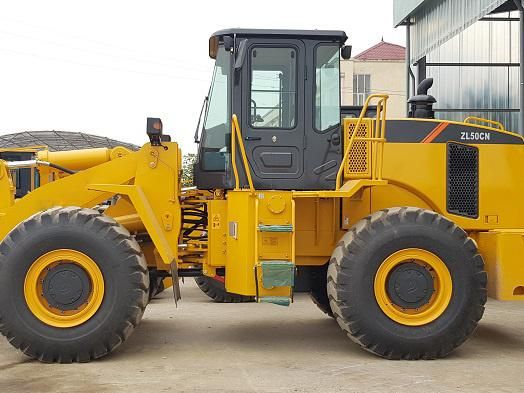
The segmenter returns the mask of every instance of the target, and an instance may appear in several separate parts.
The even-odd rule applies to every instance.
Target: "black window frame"
[[[199,157],[197,164],[199,168],[202,172],[213,173],[226,173],[229,171],[227,157],[225,161],[225,169],[206,169],[205,167],[205,139],[207,136],[206,128],[205,127],[209,112],[209,107],[211,103],[211,92],[215,79],[213,74],[207,96],[208,98],[207,106],[202,125],[202,137],[199,143],[198,152],[197,154]],[[233,64],[234,58],[229,51],[229,73],[227,86],[228,106],[227,104],[229,127],[229,132],[226,131],[226,135],[231,135],[231,129],[233,98],[232,86],[234,75]],[[218,56],[218,51],[225,50],[223,43],[220,43],[217,48],[217,55],[215,58],[215,66]],[[226,149],[225,154],[231,155],[231,149],[230,145],[226,143],[225,147]]]
[[[335,42],[324,42],[316,44],[313,48],[313,65],[312,67],[313,81],[312,108],[312,127],[315,132],[319,134],[324,134],[328,133],[333,130],[341,127],[341,104],[342,100],[340,76],[340,44]],[[322,46],[338,46],[337,50],[339,54],[339,76],[338,80],[339,86],[338,92],[339,100],[339,110],[338,123],[334,125],[323,130],[318,130],[316,127],[316,104],[317,82],[316,78],[317,62],[317,49]]]
[[[299,88],[299,81],[298,77],[299,71],[299,61],[301,53],[300,49],[297,45],[291,44],[259,43],[254,43],[249,46],[248,55],[248,79],[247,88],[249,92],[247,99],[248,99],[247,106],[247,115],[246,119],[248,120],[247,124],[254,130],[275,130],[292,131],[296,129],[299,123],[298,114],[299,116],[298,108],[299,94],[298,96]],[[258,127],[252,124],[251,123],[252,78],[252,54],[253,50],[259,48],[281,48],[294,50],[296,55],[295,74],[295,94],[294,117],[294,127]]]
[[[368,97],[372,94],[371,91],[371,74],[369,73],[354,73],[353,76],[353,82],[352,80],[353,86],[353,105],[358,106],[363,106],[365,103]],[[360,92],[356,89],[360,86],[358,82],[358,77],[361,76],[364,78],[364,92]],[[368,77],[368,80],[369,84],[368,85],[369,89],[367,92],[365,88],[366,86],[366,77]],[[363,94],[363,99],[361,104],[359,101],[359,96]],[[357,81],[356,85],[355,83],[355,77]]]

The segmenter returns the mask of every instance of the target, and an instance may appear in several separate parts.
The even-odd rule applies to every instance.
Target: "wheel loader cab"
[[[198,159],[195,165],[195,185],[200,189],[233,189],[234,181],[231,165],[231,118],[234,113],[239,119],[241,134],[254,184],[257,189],[305,190],[334,189],[336,176],[342,157],[342,148],[340,131],[340,52],[343,47],[343,55],[349,57],[349,47],[343,46],[347,38],[343,31],[316,31],[230,29],[216,32],[210,38],[210,56],[216,61],[200,139]],[[239,167],[241,183],[246,183],[243,168]]]

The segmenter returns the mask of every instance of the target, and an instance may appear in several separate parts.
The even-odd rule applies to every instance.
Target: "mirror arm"
[[[222,39],[224,47],[225,50],[229,52],[232,51],[232,50],[234,46],[234,38],[233,38],[230,36],[223,36]]]

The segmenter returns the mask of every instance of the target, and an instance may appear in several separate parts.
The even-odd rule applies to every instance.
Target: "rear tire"
[[[310,296],[313,302],[322,312],[326,314],[330,317],[335,318],[331,308],[327,291],[327,274],[328,262],[324,265],[319,267],[313,271],[312,276],[312,280]]]
[[[327,295],[327,292],[325,295],[314,292],[310,292],[310,297],[313,302],[318,308],[321,311],[328,316],[334,319],[334,315],[331,309]]]
[[[148,300],[148,275],[146,262],[138,244],[126,229],[111,218],[91,209],[70,207],[51,209],[37,214],[22,222],[9,233],[0,245],[0,331],[14,347],[31,357],[47,363],[87,362],[107,355],[126,340],[140,321]],[[58,259],[42,271],[46,279],[36,281],[35,289],[27,283],[36,263],[47,255],[54,255],[61,250],[70,250],[71,255],[83,255],[94,263],[95,270],[99,271],[103,279],[102,289],[103,297],[93,315],[83,322],[74,320],[81,312],[79,306],[68,307],[67,301],[61,300],[59,307],[52,303],[58,293],[47,289],[59,286],[58,298],[64,299],[63,293],[73,297],[77,293],[94,291],[93,281],[83,287],[78,283],[78,273],[82,274],[82,265],[75,265],[74,260]],[[73,314],[71,326],[60,326],[64,319],[64,309]],[[37,296],[42,296],[39,305],[44,311],[40,313],[35,312],[34,289]],[[47,279],[52,284],[44,289],[38,286]],[[57,322],[46,322],[46,312],[50,314]],[[92,304],[90,298],[86,298],[84,305]],[[53,269],[58,269],[49,279]]]
[[[165,290],[164,279],[163,275],[159,275],[157,269],[150,269],[149,272],[149,291],[148,300],[150,301]]]
[[[205,276],[195,277],[195,281],[200,289],[210,298],[217,303],[233,303],[254,302],[255,298],[251,296],[247,296],[236,294],[231,293],[226,291],[225,284],[217,279],[211,277]]]
[[[359,222],[344,236],[332,255],[328,270],[328,291],[331,307],[340,326],[351,339],[370,352],[388,359],[430,359],[444,357],[461,344],[472,334],[483,314],[487,294],[486,290],[487,276],[483,269],[484,264],[473,240],[461,229],[448,219],[434,212],[416,208],[395,208],[377,212]],[[381,288],[379,274],[384,265],[392,256],[401,255],[406,250],[419,250],[421,255],[432,255],[445,264],[444,271],[449,270],[448,301],[441,309],[435,299],[446,292],[446,275],[430,268],[432,263],[417,265],[418,260],[409,258],[401,263],[387,277],[387,288]],[[431,284],[431,298],[425,303],[423,298],[427,288],[422,285],[429,276],[424,270],[425,265],[437,284]],[[383,302],[376,293],[391,293],[390,304]],[[403,303],[401,298],[411,301],[422,301],[411,308],[408,303]],[[409,297],[421,288],[420,297],[416,299]],[[419,282],[412,277],[417,275]],[[396,301],[403,306],[398,307]]]

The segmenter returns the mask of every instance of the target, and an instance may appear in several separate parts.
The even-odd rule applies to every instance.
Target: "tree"
[[[182,187],[190,187],[194,186],[193,181],[193,167],[196,161],[197,157],[196,153],[188,153],[183,156],[182,163]]]

